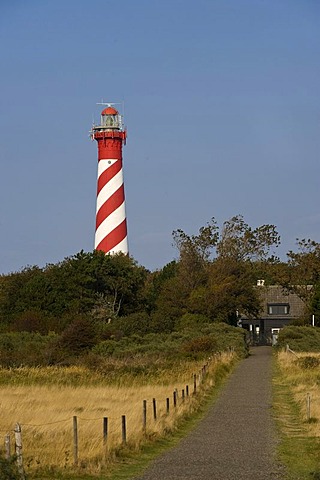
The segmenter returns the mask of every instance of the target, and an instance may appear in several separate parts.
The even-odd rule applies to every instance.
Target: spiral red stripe
[[[127,231],[126,220],[124,220],[121,224],[117,226],[114,230],[101,241],[95,249],[100,250],[108,252],[112,250],[123,240],[127,237]]]
[[[102,172],[98,179],[97,193],[99,193],[104,186],[122,169],[122,164],[121,160],[117,160],[117,161],[110,165],[106,170]]]
[[[108,107],[101,113],[101,124],[93,128],[93,137],[98,141],[98,169],[97,192],[96,219],[95,249],[114,254],[120,252],[128,254],[127,235],[126,217],[125,210],[125,199],[122,166],[122,146],[126,139],[126,133],[122,128],[121,117],[115,109]]]
[[[98,211],[96,215],[96,228],[98,228],[103,221],[114,211],[123,204],[125,200],[124,193],[124,185],[122,184],[120,188],[109,197],[108,199],[102,206]]]

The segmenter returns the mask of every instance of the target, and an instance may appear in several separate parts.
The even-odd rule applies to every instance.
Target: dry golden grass
[[[278,353],[278,363],[282,372],[285,376],[286,382],[290,387],[296,402],[299,405],[301,414],[301,421],[303,425],[304,434],[308,436],[313,436],[320,437],[320,365],[313,368],[304,368],[299,359],[306,357],[312,357],[320,360],[320,354],[312,352],[294,353],[282,351]],[[308,394],[310,397],[310,410],[307,405],[307,400]]]
[[[1,388],[1,402],[0,431],[3,436],[9,432],[13,443],[13,428],[18,421],[22,428],[24,464],[26,471],[33,472],[38,468],[51,468],[65,469],[73,466],[73,417],[78,416],[79,462],[90,473],[99,472],[104,463],[112,461],[122,444],[121,416],[126,414],[127,428],[127,448],[137,449],[146,436],[150,438],[161,435],[174,428],[179,417],[196,406],[198,396],[193,397],[193,372],[198,372],[203,363],[185,364],[184,375],[172,376],[171,383],[160,384],[119,386],[97,385],[87,385],[87,371],[85,385],[81,385],[81,378],[78,386],[56,384],[50,379],[49,385],[29,384],[4,384]],[[219,363],[230,364],[234,354],[228,353],[215,358],[208,366],[208,380],[201,385],[199,389],[204,391],[208,384],[214,382],[214,373]],[[103,444],[103,417],[108,417],[109,430],[107,444]],[[143,433],[143,400],[147,400],[147,431]],[[182,390],[189,384],[190,397],[182,401]],[[155,398],[157,403],[157,421],[153,419],[152,399]],[[178,406],[173,409],[173,393],[176,388],[178,392]],[[170,414],[166,412],[166,398],[170,398]],[[32,370],[24,372],[28,379],[32,379]],[[40,375],[41,368],[33,374]],[[59,379],[63,370],[59,369]],[[54,374],[47,371],[48,376]]]

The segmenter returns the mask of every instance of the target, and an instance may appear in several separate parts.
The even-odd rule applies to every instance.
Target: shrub
[[[93,347],[92,352],[95,354],[103,356],[109,356],[113,354],[117,347],[118,343],[117,341],[113,340],[106,340],[102,342]]]
[[[19,474],[17,466],[15,457],[11,457],[10,459],[5,459],[2,453],[0,451],[0,476],[1,480],[18,480],[22,477]]]
[[[169,315],[160,311],[156,311],[152,313],[150,323],[150,332],[157,333],[169,333],[173,331],[175,321],[173,316],[169,316]]]
[[[12,331],[23,332],[38,332],[45,336],[49,332],[55,330],[56,332],[57,322],[55,318],[43,312],[35,310],[27,310],[16,315],[11,324],[10,328]]]
[[[185,314],[177,320],[175,325],[175,329],[179,331],[186,329],[196,329],[200,326],[210,322],[209,318],[204,315],[200,314],[194,314],[189,313]]]
[[[185,354],[189,355],[206,354],[215,352],[217,347],[217,342],[215,338],[211,335],[212,336],[200,336],[186,342],[182,345],[182,350]]]
[[[50,347],[57,337],[53,334],[45,336],[38,333],[20,332],[12,332],[8,333],[0,334],[0,366],[5,367],[34,366],[41,365],[47,365],[50,361]]]
[[[60,339],[59,346],[66,351],[71,354],[79,354],[91,348],[95,345],[97,335],[95,322],[91,319],[84,317],[80,316],[73,321],[66,329],[62,334]]]
[[[117,330],[121,331],[123,335],[127,336],[136,335],[134,334],[143,335],[147,334],[150,330],[150,319],[149,315],[145,312],[136,312],[138,313],[133,313],[124,317],[120,317],[116,319],[112,322],[112,328],[116,328]]]
[[[285,348],[287,344],[291,347],[290,348],[296,351],[319,352],[320,350],[320,330],[318,327],[306,326],[288,326],[279,331],[278,341],[277,348]]]
[[[92,348],[92,354],[104,357],[111,357],[120,359],[129,358],[133,356],[142,356],[155,359],[164,358],[169,359],[179,359],[185,357],[197,357],[209,354],[213,352],[224,351],[230,348],[234,349],[239,355],[246,355],[247,351],[245,340],[245,333],[242,329],[229,326],[225,324],[203,324],[197,329],[186,329],[169,333],[151,333],[144,335],[133,335],[117,339],[115,338],[103,341]]]
[[[305,369],[313,369],[319,367],[320,363],[320,358],[311,356],[305,356],[307,357],[302,357],[297,360],[297,364],[298,364],[300,368]]]

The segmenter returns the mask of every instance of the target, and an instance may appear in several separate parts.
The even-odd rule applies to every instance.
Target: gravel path
[[[195,429],[175,447],[155,460],[142,476],[136,478],[136,480],[192,480],[196,479],[207,480],[260,480],[264,479],[273,480],[282,478],[280,466],[275,462],[274,455],[276,440],[271,413],[271,347],[257,347],[252,350],[252,355],[241,362],[232,375],[216,403]]]

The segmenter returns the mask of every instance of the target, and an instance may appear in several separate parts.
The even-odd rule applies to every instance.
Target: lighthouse
[[[122,118],[118,111],[110,104],[103,104],[108,106],[101,113],[100,125],[93,125],[91,132],[92,139],[96,139],[98,146],[98,168],[97,191],[96,214],[95,249],[112,255],[120,252],[128,255],[127,225],[126,220],[122,157],[122,147],[126,142],[126,131],[122,123]]]

